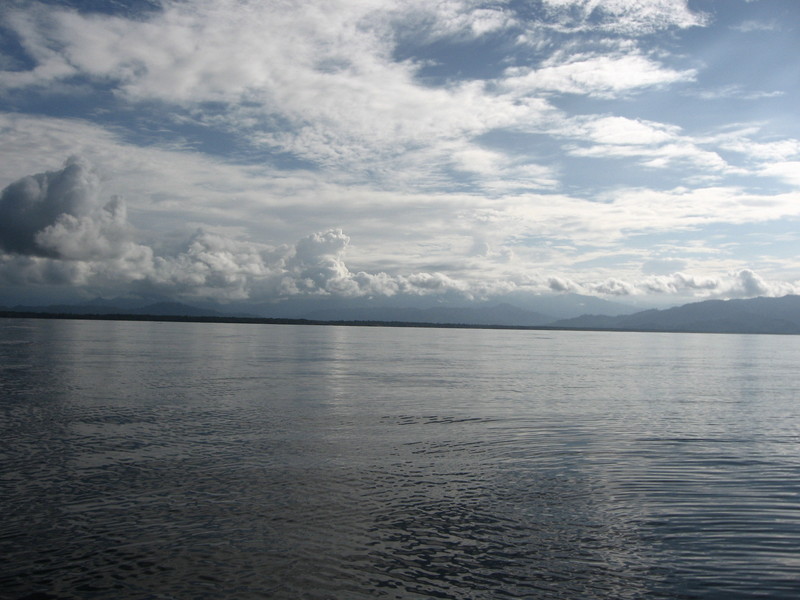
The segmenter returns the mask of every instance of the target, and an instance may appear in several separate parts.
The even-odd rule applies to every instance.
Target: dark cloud
[[[104,204],[99,201],[99,179],[86,161],[74,155],[67,160],[63,169],[24,177],[5,188],[0,197],[0,248],[12,254],[55,259],[84,261],[120,258],[131,250],[131,234],[124,202],[118,197]]]
[[[51,227],[58,227],[60,218],[63,227],[70,227],[62,221],[66,218],[78,220],[86,219],[96,204],[98,179],[79,157],[70,157],[61,171],[47,172],[24,177],[6,187],[0,196],[0,248],[14,254],[55,258],[61,257],[58,245],[50,235],[38,240],[40,233]]]

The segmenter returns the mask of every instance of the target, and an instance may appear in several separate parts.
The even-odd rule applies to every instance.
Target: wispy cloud
[[[696,73],[692,70],[679,72],[662,66],[650,59],[638,54],[612,56],[580,55],[571,55],[568,59],[552,60],[546,61],[542,67],[530,70],[514,68],[507,71],[503,86],[517,93],[546,92],[568,93],[610,98],[644,88],[692,80]]]
[[[798,136],[788,108],[775,124],[766,109],[755,115],[739,111],[795,97],[797,83],[776,77],[774,88],[717,68],[703,40],[736,33],[680,0],[545,0],[529,3],[454,0],[446,2],[356,0],[265,2],[246,0],[164,1],[144,12],[99,12],[20,2],[1,9],[5,27],[17,42],[0,62],[0,129],[3,151],[0,179],[8,197],[25,197],[39,208],[23,219],[11,200],[4,200],[2,271],[7,282],[60,282],[109,290],[119,286],[225,300],[281,297],[293,294],[354,296],[453,292],[474,297],[516,288],[535,293],[569,291],[606,295],[744,293],[760,286],[728,284],[722,274],[771,269],[793,282],[795,269],[783,259],[744,253],[734,229],[792,223],[798,218]],[[50,198],[57,187],[32,191],[25,186],[68,177],[70,168],[88,176],[77,204]],[[689,241],[676,242],[669,257],[644,238],[691,235],[703,241],[692,252]],[[642,276],[642,265],[662,260],[661,270]],[[745,16],[727,22],[766,22]]]

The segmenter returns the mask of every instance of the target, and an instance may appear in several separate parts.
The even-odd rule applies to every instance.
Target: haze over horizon
[[[466,302],[528,294],[581,294],[643,307],[674,305],[709,298],[745,298],[800,293],[797,226],[800,221],[800,72],[794,58],[800,54],[800,3],[793,0],[506,0],[273,2],[252,0],[11,1],[0,9],[0,303],[156,295],[184,302],[253,303],[304,298],[422,298]]]

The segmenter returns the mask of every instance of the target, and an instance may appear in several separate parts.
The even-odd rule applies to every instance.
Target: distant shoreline
[[[461,324],[368,320],[319,320],[299,318],[278,318],[256,317],[167,315],[109,314],[56,313],[27,311],[0,311],[0,318],[16,318],[98,320],[171,322],[263,324],[334,326],[436,328],[482,329],[537,330],[561,330],[566,328],[543,326],[530,326],[475,324]]]
[[[779,335],[797,335],[792,333],[741,331],[704,331],[700,329],[636,329],[589,327],[572,327],[537,325],[528,326],[521,325],[462,324],[367,320],[319,320],[296,318],[272,318],[252,317],[157,315],[125,314],[80,314],[1,310],[0,318],[17,319],[99,320],[114,321],[167,322],[210,323],[228,323],[270,325],[301,325],[324,326],[374,327],[417,328],[513,330],[532,331],[583,331],[645,333],[692,333],[715,334]]]

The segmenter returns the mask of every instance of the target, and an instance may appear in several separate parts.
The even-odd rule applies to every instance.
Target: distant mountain
[[[554,317],[506,304],[472,307],[434,307],[428,308],[394,307],[339,308],[316,310],[305,314],[304,318],[312,320],[335,321],[371,321],[451,324],[521,326],[539,326],[552,321]]]
[[[191,317],[206,316],[219,317],[226,316],[223,313],[209,309],[200,308],[176,302],[159,302],[128,311],[128,314],[168,316],[187,316]]]
[[[537,295],[521,292],[512,292],[493,299],[497,302],[501,302],[521,308],[549,315],[554,319],[564,319],[586,314],[617,315],[630,314],[642,309],[631,305],[602,299],[597,297],[571,293]]]
[[[302,319],[328,321],[368,321],[446,324],[517,326],[539,326],[546,325],[556,320],[591,312],[613,315],[626,314],[636,311],[633,307],[588,296],[574,294],[540,295],[512,293],[497,298],[492,302],[468,302],[457,296],[428,296],[400,295],[389,297],[366,297],[352,298],[330,297],[299,297],[277,303],[261,304],[242,302],[221,306],[215,305],[196,306],[175,302],[163,297],[96,299],[77,304],[54,304],[42,306],[18,305],[5,310],[12,311],[83,315],[139,315],[205,317],[252,317]]]
[[[265,317],[298,318],[321,321],[368,321],[418,323],[450,325],[544,326],[568,329],[610,329],[614,330],[682,332],[800,334],[800,296],[790,295],[779,298],[756,298],[744,300],[709,300],[661,310],[652,309],[628,314],[585,314],[578,317],[558,319],[549,314],[507,303],[478,303],[468,306],[393,306],[383,304],[384,300],[371,304],[365,299],[354,305],[342,302],[327,306],[322,303],[308,302],[300,306],[306,310],[294,315],[261,314]],[[56,304],[45,306],[13,306],[12,311],[83,315],[142,315],[172,317],[253,317],[240,311],[224,312],[207,307],[199,307],[177,302],[121,299],[117,300],[96,299],[82,304]],[[569,311],[581,305],[619,310],[621,306],[608,306],[601,300],[594,302],[585,297],[562,295],[565,305],[561,312]],[[550,296],[540,304],[553,302]]]
[[[648,310],[628,315],[617,316],[597,315],[584,315],[576,318],[559,320],[549,325],[562,328],[617,329],[621,330],[674,331],[714,333],[747,333],[800,334],[800,296],[789,295],[778,298],[761,297],[743,300],[709,300],[661,310]]]
[[[463,323],[488,324],[538,325],[558,319],[576,317],[583,314],[601,314],[612,315],[629,314],[637,311],[636,307],[589,296],[574,294],[559,294],[537,295],[520,292],[513,292],[495,297],[490,301],[466,301],[457,295],[429,296],[407,295],[401,294],[389,297],[367,297],[351,298],[310,296],[292,298],[283,302],[258,304],[245,302],[236,305],[237,310],[266,317],[296,318],[334,320],[365,320]]]

